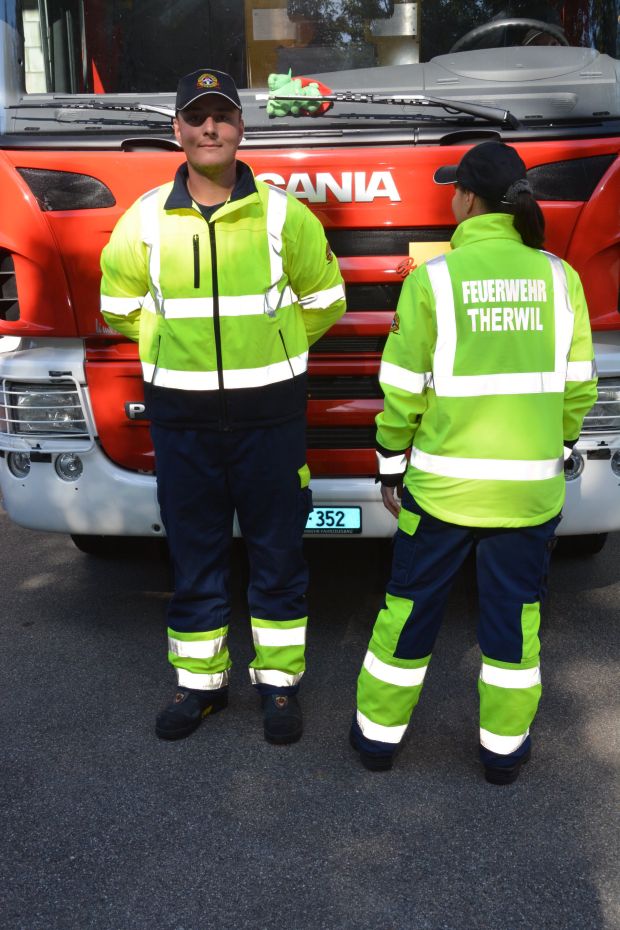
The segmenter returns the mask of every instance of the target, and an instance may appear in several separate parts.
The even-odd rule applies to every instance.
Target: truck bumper
[[[85,382],[83,344],[78,340],[50,339],[37,347],[1,354],[0,379],[45,383],[56,369],[71,377],[82,393],[88,421],[92,424],[89,439],[77,444],[69,439],[54,443],[34,444],[0,431],[0,490],[7,513],[15,523],[31,529],[87,535],[159,537],[165,535],[158,507],[155,476],[121,468],[107,457],[98,443]],[[577,447],[583,457],[584,467],[580,476],[567,482],[567,493],[559,535],[597,534],[620,530],[620,476],[614,473],[612,466],[620,473],[620,436],[616,433],[583,434]],[[359,507],[361,511],[360,533],[347,534],[347,538],[392,536],[396,527],[395,519],[383,508],[379,488],[370,477],[314,478],[311,485],[315,507]],[[597,336],[597,362],[601,376],[617,377],[618,334],[610,333]],[[55,460],[61,451],[76,451],[82,460],[83,472],[76,481],[65,481],[56,473]],[[30,471],[24,478],[17,478],[9,469],[9,455],[20,450],[32,452]],[[334,530],[324,529],[311,535],[336,535]]]
[[[30,529],[86,535],[161,537],[165,535],[157,501],[155,478],[122,469],[108,459],[97,444],[89,450],[79,453],[84,468],[79,480],[68,482],[59,477],[54,466],[55,455],[46,455],[44,461],[32,460],[29,474],[23,478],[16,477],[9,468],[8,451],[0,452],[0,489],[5,510],[14,522]],[[383,507],[378,487],[368,478],[317,479],[312,482],[314,504],[331,507],[356,506],[362,509],[361,537],[390,537],[394,532],[396,523]],[[321,532],[312,536],[330,534]]]
[[[56,474],[53,453],[31,462],[30,473],[24,478],[14,477],[8,466],[9,451],[0,452],[0,489],[6,511],[15,523],[31,529],[89,535],[161,537],[165,535],[157,502],[155,477],[122,469],[108,459],[97,444],[80,454],[84,471],[77,481],[65,481]],[[581,476],[568,483],[563,518],[558,530],[559,535],[576,535],[620,530],[620,479],[612,472],[611,459],[587,459],[587,448],[580,448],[585,462]],[[312,480],[314,506],[338,507],[353,506],[361,508],[361,531],[346,537],[389,537],[395,532],[396,522],[382,505],[379,487],[369,478],[320,478]],[[328,529],[311,535],[333,535]]]
[[[78,480],[69,482],[59,477],[54,466],[55,455],[44,456],[44,461],[31,461],[30,472],[25,478],[15,478],[8,466],[8,452],[3,452],[0,461],[0,485],[4,506],[10,518],[18,524],[31,529],[88,535],[135,536],[163,536],[164,532],[157,503],[155,480],[153,476],[139,474],[119,468],[106,457],[96,444],[90,450],[79,453],[84,471]]]

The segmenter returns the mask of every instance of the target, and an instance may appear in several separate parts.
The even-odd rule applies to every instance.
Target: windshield
[[[307,74],[423,62],[452,51],[526,45],[568,45],[594,48],[620,59],[619,0],[478,0],[467,4],[460,0],[422,0],[416,3],[393,0],[225,0],[23,0],[20,11],[25,50],[23,80],[27,93],[148,93],[173,92],[179,76],[204,66],[228,71],[240,87],[265,87],[269,73]]]

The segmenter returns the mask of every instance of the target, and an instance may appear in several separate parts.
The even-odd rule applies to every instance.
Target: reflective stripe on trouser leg
[[[307,617],[294,620],[276,621],[258,619],[252,616],[251,621],[252,632],[255,649],[255,657],[249,667],[251,684],[273,688],[297,688],[305,670],[305,645],[307,622]]]
[[[364,745],[371,751],[393,751],[404,736],[411,715],[419,698],[430,655],[416,659],[395,658],[384,645],[388,641],[396,642],[413,609],[413,602],[408,599],[397,597],[388,593],[386,597],[386,607],[379,612],[365,659],[357,681],[357,704],[356,723],[364,740]]]
[[[537,660],[534,666],[528,667],[527,663],[520,665],[496,662],[483,656],[478,686],[480,701],[480,744],[485,750],[500,756],[507,756],[516,753],[524,745],[529,733],[529,728],[535,716],[542,691],[540,669]]]
[[[482,666],[478,685],[480,700],[480,756],[483,763],[496,766],[511,765],[528,751],[530,744],[529,730],[536,714],[541,694],[539,629],[540,625],[540,606],[545,594],[554,531],[559,521],[555,518],[542,525],[511,530],[496,530],[483,533],[478,546],[477,565],[480,599],[479,639],[482,653]]]
[[[247,441],[242,449],[244,453],[232,475],[235,502],[240,528],[246,544],[249,564],[248,602],[251,617],[271,622],[286,621],[299,621],[308,614],[306,596],[308,581],[308,570],[303,550],[303,533],[313,503],[307,481],[305,418],[299,418],[282,424],[252,431],[252,441]]]
[[[392,570],[386,594],[385,607],[378,615],[369,646],[374,661],[367,658],[358,680],[358,713],[353,726],[358,744],[367,751],[381,753],[393,751],[401,740],[420,695],[425,671],[428,665],[452,581],[472,545],[470,531],[438,520],[422,510],[405,488],[395,537]]]
[[[229,670],[231,663],[227,645],[227,626],[213,631],[184,633],[168,628],[168,660],[176,668],[179,686],[197,690],[217,690],[227,687],[229,679]]]
[[[234,507],[227,475],[226,462],[229,452],[226,444],[232,444],[229,434],[208,430],[169,429],[152,424],[151,428],[156,460],[158,501],[167,536],[168,546],[174,570],[174,592],[167,609],[168,626],[174,630],[189,633],[205,633],[228,626],[230,615],[230,548],[232,542]]]
[[[305,669],[304,650],[308,608],[306,598],[308,570],[303,551],[303,533],[312,503],[306,455],[305,417],[298,418],[278,425],[252,430],[250,435],[240,437],[239,456],[232,471],[231,479],[240,528],[246,544],[249,566],[248,601],[256,653],[250,667],[250,679],[261,694],[295,692]]]

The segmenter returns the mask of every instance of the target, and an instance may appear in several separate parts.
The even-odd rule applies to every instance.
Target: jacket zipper
[[[193,239],[194,276],[194,288],[197,289],[200,287],[200,255],[199,238],[198,234],[194,234]]]
[[[221,424],[224,430],[230,430],[224,387],[222,350],[219,306],[219,291],[217,271],[217,261],[215,227],[211,222],[207,221],[209,232],[211,251],[213,315],[214,332],[220,405]]]

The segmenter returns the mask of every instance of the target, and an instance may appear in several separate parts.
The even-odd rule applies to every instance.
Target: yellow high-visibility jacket
[[[565,497],[564,443],[578,439],[584,417],[596,400],[596,375],[588,311],[578,273],[555,255],[524,246],[509,214],[487,214],[470,218],[459,225],[452,239],[452,251],[419,267],[404,282],[395,320],[383,354],[379,379],[385,395],[385,409],[377,418],[378,469],[386,484],[395,484],[406,470],[405,483],[421,507],[443,521],[465,526],[512,527],[541,524],[559,513]],[[405,452],[411,448],[408,467]]]
[[[206,219],[187,190],[187,165],[180,166],[174,181],[146,193],[120,218],[102,254],[101,312],[109,326],[139,343],[148,413],[155,422],[180,426],[205,426],[218,429],[264,425],[285,421],[305,411],[308,349],[345,311],[344,288],[338,264],[329,247],[321,223],[304,204],[279,189],[255,180],[249,167],[237,161],[237,182],[231,197]]]

